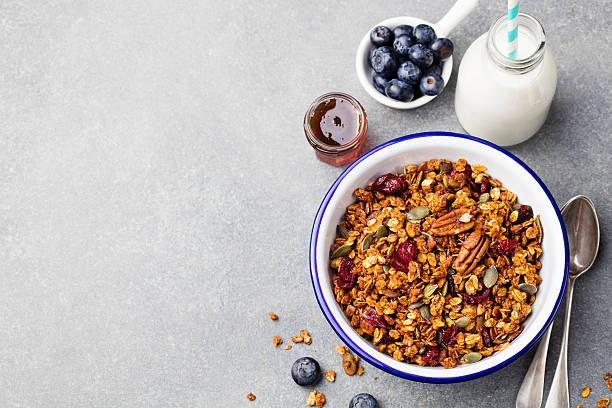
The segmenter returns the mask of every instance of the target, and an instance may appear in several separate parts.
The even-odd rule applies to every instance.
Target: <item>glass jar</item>
[[[455,111],[460,123],[469,134],[486,139],[502,146],[514,145],[526,140],[536,133],[545,122],[556,89],[557,77],[556,63],[552,54],[546,45],[544,29],[537,19],[527,14],[518,13],[518,55],[516,60],[506,56],[507,38],[507,16],[500,17],[487,32],[472,43],[464,55],[459,69],[455,97]]]
[[[318,159],[334,166],[340,166],[354,161],[359,155],[368,128],[366,112],[360,103],[350,95],[338,92],[334,92],[320,96],[309,107],[304,118],[304,131],[307,139],[313,148]]]

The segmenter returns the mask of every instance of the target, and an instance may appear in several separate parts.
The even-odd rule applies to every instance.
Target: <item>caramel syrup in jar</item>
[[[363,140],[367,132],[367,119],[365,111],[358,101],[349,95],[340,93],[330,93],[317,98],[310,107],[306,114],[304,121],[304,129],[307,138],[319,159],[335,166],[339,166],[354,161],[359,154]]]

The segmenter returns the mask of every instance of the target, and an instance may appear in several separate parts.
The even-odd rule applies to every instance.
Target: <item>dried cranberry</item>
[[[371,308],[363,311],[362,316],[365,322],[375,327],[384,328],[389,328],[383,316],[378,315],[375,309]]]
[[[395,255],[395,259],[392,261],[391,266],[396,269],[407,273],[409,266],[410,262],[414,259],[416,252],[417,247],[415,241],[409,240],[398,245]]]
[[[482,330],[482,334],[483,342],[486,347],[491,347],[492,345],[492,341],[489,332],[487,328],[483,328]]]
[[[453,324],[442,333],[441,338],[441,344],[446,347],[448,347],[452,345],[456,342],[455,336],[457,332],[457,325]]]
[[[476,184],[473,179],[472,176],[472,170],[471,165],[467,164],[466,163],[465,169],[463,173],[468,184],[469,184],[473,191],[478,191]]]
[[[432,347],[428,347],[425,352],[421,360],[425,363],[436,362],[439,360],[440,354],[439,348],[434,346]]]
[[[482,194],[488,192],[490,187],[490,182],[488,178],[485,178],[483,182],[480,185],[480,193]]]
[[[521,223],[528,220],[533,218],[533,211],[531,206],[527,205],[521,205],[519,209],[518,210],[518,217],[516,221],[516,223]]]
[[[386,195],[391,195],[399,193],[403,191],[406,187],[406,183],[404,179],[391,173],[388,173],[377,178],[373,184],[371,188]]]
[[[469,304],[477,304],[481,303],[486,300],[489,296],[490,292],[490,288],[485,288],[481,293],[473,295],[465,294],[463,296],[464,300]]]
[[[508,239],[500,241],[497,245],[497,250],[499,254],[503,254],[516,248],[520,245],[519,242],[512,240]]]
[[[356,283],[356,279],[354,276],[353,279],[349,281],[345,281],[339,278],[337,279],[336,283],[339,288],[344,289],[350,289],[354,287]]]
[[[380,341],[380,343],[385,344],[389,344],[394,342],[395,340],[387,333],[385,333]]]
[[[356,276],[353,271],[354,267],[353,261],[348,257],[343,257],[340,262],[338,268],[338,275],[337,286],[343,289],[350,289],[355,285],[356,281]]]
[[[454,281],[451,277],[450,279],[446,281],[448,282],[447,293],[454,297],[455,295],[456,297],[456,291]]]

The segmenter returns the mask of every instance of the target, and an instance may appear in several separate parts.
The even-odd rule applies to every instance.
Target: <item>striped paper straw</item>
[[[507,24],[508,34],[508,57],[512,59],[517,59],[518,43],[518,21],[517,17],[519,9],[519,0],[508,0],[508,20]]]

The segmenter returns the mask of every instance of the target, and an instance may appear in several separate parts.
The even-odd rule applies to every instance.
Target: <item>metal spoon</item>
[[[591,267],[597,255],[600,235],[598,221],[595,209],[591,200],[581,195],[573,198],[564,205],[561,211],[566,228],[568,236],[570,258],[569,263],[569,271],[570,277],[567,290],[568,295],[567,299],[563,338],[561,352],[556,374],[547,401],[547,407],[569,407],[569,402],[567,372],[567,344],[574,280]],[[518,393],[516,403],[516,408],[539,408],[542,402],[545,367],[549,339],[552,328],[552,323],[542,339]]]
[[[599,245],[600,233],[599,224],[594,205],[590,199],[584,196],[576,196],[565,205],[563,217],[568,237],[570,259],[569,264],[569,278],[567,289],[566,309],[564,319],[564,329],[559,360],[546,403],[546,408],[569,408],[569,398],[567,364],[567,357],[568,339],[573,290],[575,279],[588,270],[593,264],[597,255]]]

